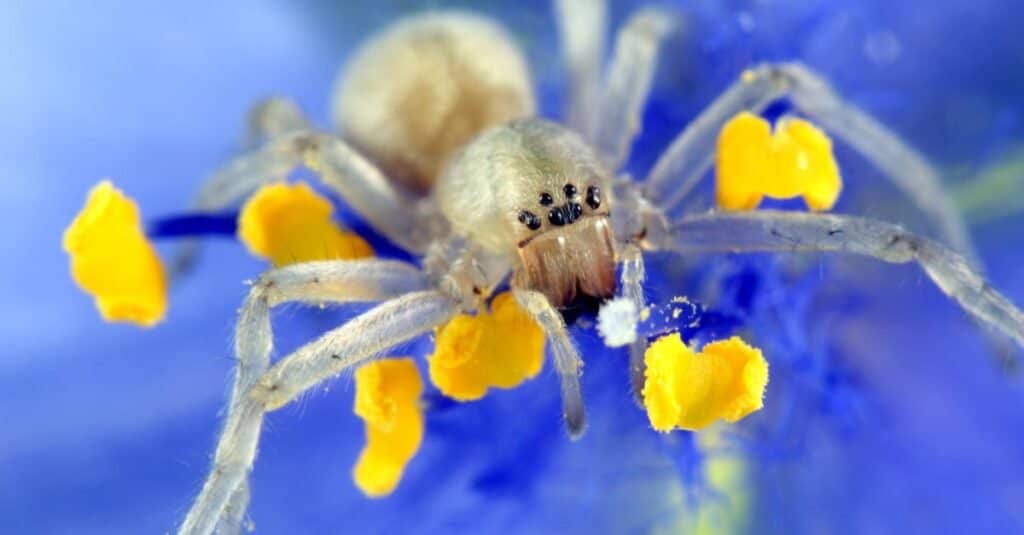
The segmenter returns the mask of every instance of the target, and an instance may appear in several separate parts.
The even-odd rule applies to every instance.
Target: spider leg
[[[246,530],[244,524],[250,498],[250,488],[247,480],[243,480],[231,495],[218,522],[214,531],[218,535],[242,535]]]
[[[251,289],[236,323],[235,351],[238,365],[227,418],[214,456],[214,466],[180,529],[181,534],[209,534],[217,523],[220,531],[228,531],[243,518],[248,498],[248,488],[245,479],[254,458],[265,405],[248,394],[269,367],[273,342],[269,313],[270,307],[289,301],[314,303],[388,299],[412,291],[418,291],[428,287],[429,281],[413,266],[394,261],[362,260],[314,262],[293,265],[267,272]],[[342,330],[356,322],[358,318],[335,330]],[[360,317],[373,314],[379,307]]]
[[[327,133],[308,130],[290,132],[275,139],[259,149],[238,157],[212,176],[201,189],[195,207],[199,212],[214,212],[239,203],[263,184],[283,180],[297,167],[304,164],[315,171],[324,185],[392,242],[412,252],[423,252],[433,235],[438,232],[441,224],[436,217],[425,214],[408,194],[395,188],[375,166],[342,140]],[[197,250],[193,241],[183,245],[172,264],[172,274],[181,273],[192,264]]]
[[[1024,313],[991,287],[978,271],[962,256],[940,244],[909,232],[896,225],[861,217],[763,210],[751,212],[723,213],[712,212],[683,218],[674,224],[669,242],[663,248],[683,253],[736,252],[799,252],[803,251],[842,252],[868,256],[890,263],[917,262],[933,282],[947,295],[954,299],[982,325],[991,326],[1024,347]]]
[[[658,159],[644,182],[645,197],[654,200],[667,213],[680,204],[704,177],[713,165],[717,137],[723,125],[740,111],[747,110],[758,112],[785,94],[785,89],[768,77],[745,77],[728,88],[682,130]]]
[[[255,104],[249,111],[245,143],[245,147],[249,150],[254,150],[269,141],[295,131],[309,130],[311,126],[299,107],[290,99],[283,97],[272,97]]]
[[[800,63],[763,65],[748,71],[684,129],[661,156],[648,176],[645,188],[647,198],[660,200],[659,204],[666,213],[671,215],[712,166],[717,136],[725,122],[742,110],[760,112],[777,99],[788,96],[795,108],[819,123],[829,132],[847,143],[875,165],[927,215],[939,229],[944,240],[971,261],[977,263],[974,249],[964,223],[951,198],[944,190],[938,173],[923,157],[910,147],[897,135],[861,110],[847,103],[819,76]]]
[[[237,158],[213,176],[201,190],[198,203],[199,210],[211,210],[239,202],[262,184],[283,179],[297,166],[304,164],[316,171],[324,185],[338,196],[379,231],[397,244],[413,252],[422,252],[429,240],[430,225],[416,209],[411,197],[396,188],[375,166],[342,140],[330,134],[312,131],[301,131],[288,134],[271,142],[259,150]]]
[[[298,131],[309,130],[311,126],[297,105],[289,99],[282,97],[272,97],[255,104],[248,113],[247,124],[243,145],[247,150],[256,151],[265,143],[289,133]],[[200,245],[198,240],[192,238],[180,241],[174,252],[169,271],[172,281],[191,270],[199,253]],[[201,197],[197,205],[207,204],[205,211],[212,211],[225,206],[205,202]]]
[[[640,131],[642,110],[646,102],[658,57],[658,50],[663,40],[677,25],[671,14],[655,8],[645,8],[635,12],[618,32],[611,63],[605,76],[596,119],[592,126],[592,143],[599,151],[609,169],[619,169],[628,158],[632,142]]]
[[[585,409],[582,397],[579,377],[582,371],[583,363],[576,348],[569,337],[566,325],[561,315],[551,304],[543,294],[535,291],[522,289],[513,281],[513,292],[517,301],[534,319],[544,331],[550,345],[555,366],[560,382],[564,418],[570,437],[575,440],[582,437],[586,426]]]
[[[430,287],[431,281],[414,266],[400,261],[384,260],[330,260],[295,264],[267,271],[251,289],[236,324],[236,342],[235,351],[239,366],[232,394],[232,405],[242,397],[269,368],[269,356],[273,343],[269,317],[269,308],[286,303],[322,304],[327,302],[340,303],[359,301],[378,301],[395,298],[415,292],[422,292]]]
[[[459,309],[459,303],[444,293],[431,290],[411,293],[388,301],[297,350],[276,364],[258,380],[249,393],[249,397],[258,400],[269,410],[280,408],[308,389],[400,343],[428,331],[450,319]]]
[[[600,94],[600,76],[605,44],[607,21],[607,0],[555,0],[555,16],[563,54],[568,70],[568,91],[566,124],[589,139],[592,126],[592,116],[599,102]]]
[[[645,307],[643,285],[645,274],[644,262],[642,249],[635,244],[629,243],[622,248],[621,259],[622,264],[621,279],[622,295],[632,302],[638,315]],[[642,405],[642,392],[645,380],[645,370],[644,355],[648,345],[645,336],[638,335],[634,341],[629,344],[629,366],[631,390],[635,400]]]

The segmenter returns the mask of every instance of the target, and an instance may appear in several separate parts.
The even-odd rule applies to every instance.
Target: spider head
[[[519,244],[518,252],[522,265],[521,278],[526,287],[543,293],[555,307],[562,309],[572,307],[578,299],[589,297],[603,299],[611,297],[616,290],[614,242],[608,215],[583,215],[568,223],[535,235]]]
[[[521,264],[517,277],[521,286],[543,293],[552,305],[564,310],[582,304],[578,299],[588,296],[599,300],[611,296],[615,290],[615,254],[610,216],[613,203],[610,175],[592,148],[574,132],[542,119],[532,118],[514,121],[482,133],[450,162],[435,191],[441,210],[456,232],[484,249],[498,254],[518,256]]]

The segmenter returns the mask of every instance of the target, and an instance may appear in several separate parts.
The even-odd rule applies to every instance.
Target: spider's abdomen
[[[334,118],[343,136],[384,170],[386,174],[416,192],[423,193],[429,191],[449,155],[486,127],[534,114],[535,105],[530,76],[522,54],[497,23],[477,15],[458,12],[438,12],[410,17],[399,21],[365,44],[355,55],[339,78],[334,97]]]
[[[546,294],[556,306],[568,305],[580,293],[605,298],[614,288],[614,250],[609,219],[611,200],[610,177],[591,148],[576,134],[556,124],[537,118],[528,118],[491,128],[475,138],[449,162],[434,188],[437,203],[453,230],[486,250],[519,258],[526,284]]]

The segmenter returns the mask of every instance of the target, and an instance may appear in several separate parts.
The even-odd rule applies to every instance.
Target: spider
[[[938,287],[982,323],[1024,345],[1024,315],[971,268],[974,255],[965,227],[928,163],[880,123],[842,100],[819,76],[800,64],[765,64],[747,71],[674,139],[642,182],[616,173],[627,159],[658,58],[658,47],[676,24],[672,15],[650,8],[635,12],[618,31],[609,65],[603,70],[606,8],[599,0],[556,0],[555,11],[570,81],[566,124],[537,118],[529,73],[521,53],[497,22],[468,12],[435,12],[402,19],[365,44],[342,73],[334,93],[334,118],[343,137],[312,129],[295,104],[279,98],[255,107],[250,135],[252,149],[215,174],[199,193],[198,209],[212,211],[235,204],[262,184],[281,179],[301,164],[313,169],[325,185],[386,238],[418,257],[419,263],[380,259],[305,262],[265,272],[251,287],[236,324],[235,349],[238,367],[225,424],[214,455],[213,467],[179,532],[185,535],[238,530],[248,504],[248,474],[254,461],[264,414],[285,405],[309,389],[399,344],[437,328],[459,313],[474,313],[506,279],[517,301],[543,329],[560,382],[563,414],[571,438],[584,433],[585,413],[579,378],[582,360],[567,332],[562,310],[582,302],[616,298],[643,310],[644,252],[667,251],[681,254],[820,251],[854,253],[893,263],[917,262]],[[680,213],[683,201],[712,167],[716,136],[728,119],[743,111],[758,112],[785,96],[796,112],[813,119],[875,164],[931,218],[952,249],[884,222],[854,216],[778,211]],[[288,302],[324,302],[380,301],[379,305],[271,364],[270,308]],[[643,383],[645,339],[628,344],[633,388]]]

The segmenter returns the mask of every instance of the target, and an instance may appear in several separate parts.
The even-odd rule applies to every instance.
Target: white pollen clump
[[[639,320],[639,312],[632,300],[624,297],[616,297],[605,303],[599,310],[597,328],[598,332],[604,339],[606,346],[611,347],[619,347],[627,345],[637,340],[637,324]]]

